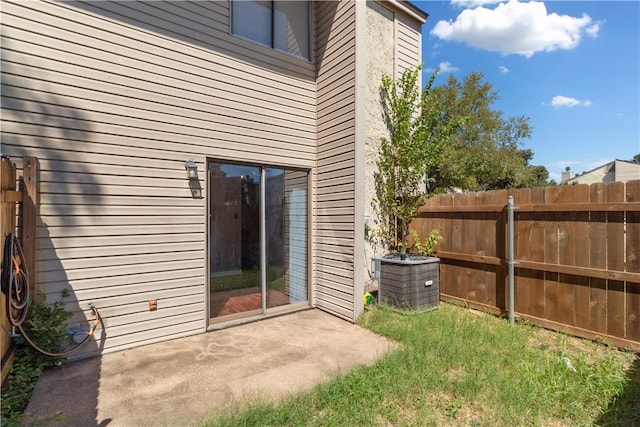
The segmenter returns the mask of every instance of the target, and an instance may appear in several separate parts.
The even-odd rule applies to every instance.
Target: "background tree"
[[[492,104],[499,98],[490,83],[483,82],[484,73],[474,72],[463,78],[462,83],[450,74],[445,85],[433,88],[433,96],[442,107],[441,124],[445,126],[452,121],[459,121],[463,124],[443,149],[442,162],[428,171],[429,177],[433,180],[430,191],[444,192],[454,188],[466,190],[486,190],[517,187],[545,186],[548,182],[549,176],[546,167],[530,165],[533,155],[531,149],[520,149],[521,141],[531,136],[532,129],[528,122],[528,118],[523,116],[504,118],[501,111],[492,109]]]
[[[631,161],[635,163],[640,164],[640,153],[638,154],[637,154],[633,157]]]

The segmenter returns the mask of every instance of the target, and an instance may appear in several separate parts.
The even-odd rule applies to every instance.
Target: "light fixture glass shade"
[[[188,179],[191,180],[197,180],[198,178],[198,174],[197,165],[194,161],[190,159],[185,162],[185,169],[187,170],[188,174]]]

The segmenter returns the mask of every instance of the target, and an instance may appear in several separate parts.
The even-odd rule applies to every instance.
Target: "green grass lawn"
[[[242,289],[250,287],[260,286],[261,281],[260,270],[254,269],[245,270],[238,274],[232,274],[225,276],[212,277],[210,280],[210,291],[214,292],[219,291],[225,291],[237,289]],[[267,270],[267,286],[269,289],[281,291],[284,289],[284,275],[282,267],[274,267]]]
[[[360,324],[402,344],[401,348],[383,357],[373,366],[361,367],[332,381],[279,403],[253,403],[240,412],[227,412],[218,419],[203,424],[209,426],[304,426],[309,425],[328,426],[390,426],[515,426],[640,425],[640,363],[635,354],[522,324],[513,326],[503,319],[443,303],[439,310],[418,314],[403,314],[381,308],[375,308],[366,312]]]

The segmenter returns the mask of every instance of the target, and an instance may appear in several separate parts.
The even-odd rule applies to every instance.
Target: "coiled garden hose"
[[[75,351],[87,342],[94,333],[96,327],[102,323],[101,317],[97,309],[93,303],[88,303],[94,317],[92,326],[82,341],[75,346],[63,352],[50,352],[39,347],[33,341],[27,334],[22,326],[27,317],[29,308],[30,292],[29,280],[26,271],[26,263],[23,251],[19,240],[15,239],[13,233],[9,233],[5,240],[4,258],[3,256],[1,279],[1,290],[6,296],[6,309],[8,318],[11,325],[18,328],[26,342],[39,352],[50,357],[60,357],[65,356]]]

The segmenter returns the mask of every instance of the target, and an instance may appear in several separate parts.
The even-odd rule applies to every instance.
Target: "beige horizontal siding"
[[[330,215],[334,213],[341,212],[339,209],[341,208],[346,209],[352,209],[347,213],[351,213],[354,205],[354,200],[345,201],[339,200],[325,200],[323,201],[318,201],[317,205],[318,211],[323,210],[327,210],[326,214]]]
[[[51,79],[46,82],[48,90],[59,91],[65,86],[64,80],[79,80],[75,84],[84,86],[67,89],[66,96],[74,101],[74,108],[90,111],[103,112],[117,116],[129,116],[133,110],[136,118],[158,121],[163,121],[169,116],[183,117],[182,124],[195,127],[205,127],[212,122],[222,127],[221,131],[232,129],[237,132],[249,127],[256,123],[261,123],[265,131],[283,135],[283,137],[296,136],[306,136],[305,132],[311,131],[315,123],[307,117],[300,118],[300,123],[294,127],[284,116],[268,118],[269,109],[260,105],[253,111],[247,112],[242,118],[234,117],[242,106],[236,100],[228,101],[207,95],[209,103],[214,105],[217,100],[220,116],[212,116],[205,111],[201,110],[202,106],[192,102],[185,102],[178,106],[158,103],[169,96],[162,94],[153,97],[153,101],[138,98],[134,110],[130,103],[126,102],[129,98],[109,93],[109,91],[121,89],[123,85],[114,85],[110,87],[99,87],[91,80],[84,78],[70,78],[65,75],[58,75],[55,79]],[[19,105],[26,111],[39,112],[38,103],[45,94],[32,90],[14,90],[11,94],[14,101],[8,101]],[[37,68],[12,65],[6,76],[12,76],[12,82],[16,85],[28,85],[38,82],[38,76],[42,74]],[[305,110],[300,106],[283,105],[284,112],[292,116],[298,115]],[[64,105],[58,105],[57,115],[65,117],[74,110]],[[257,97],[253,96],[253,104],[249,103],[244,108],[254,104]],[[236,108],[225,108],[224,103]],[[271,99],[264,99],[265,102],[274,103]]]
[[[194,287],[190,288],[184,287],[172,287],[171,289],[143,292],[138,291],[134,294],[117,297],[111,297],[107,299],[103,299],[99,298],[91,301],[101,307],[101,311],[108,315],[110,310],[116,309],[123,314],[138,313],[148,308],[148,300],[157,298],[162,305],[162,308],[198,304],[203,303],[203,299],[202,292]],[[68,309],[72,309],[72,305],[69,305]]]
[[[56,256],[49,259],[42,259],[42,253],[37,262],[36,267],[39,272],[60,272],[66,274],[67,278],[72,279],[71,270],[75,270],[86,276],[91,271],[97,271],[96,269],[108,267],[121,268],[121,272],[126,272],[129,266],[137,266],[143,264],[151,264],[160,262],[175,263],[181,265],[180,261],[185,261],[196,260],[202,256],[202,251],[189,250],[166,252],[157,252],[136,254],[134,247],[129,252],[123,255],[115,256],[96,256],[89,258],[82,257],[58,259]]]
[[[315,232],[316,238],[316,303],[321,308],[343,318],[354,320],[353,300],[354,286],[353,262],[354,234],[353,230],[354,214],[353,204],[354,198],[355,102],[355,2],[323,2],[317,4],[316,26],[319,43],[325,43],[318,49],[317,110],[317,132],[318,140]]]
[[[421,28],[420,24],[402,13],[396,13],[396,59],[397,75],[400,76],[405,69],[415,67],[421,62],[422,53],[421,52]]]
[[[35,2],[7,1],[2,3],[2,151],[19,163],[22,156],[37,156],[40,164],[40,193],[37,238],[37,286],[51,302],[59,298],[65,288],[72,293],[66,304],[76,322],[88,327],[88,302],[92,300],[101,311],[107,331],[75,358],[205,331],[206,323],[207,266],[206,261],[206,199],[192,199],[183,163],[190,158],[198,162],[200,185],[206,197],[206,158],[212,158],[308,168],[316,167],[316,64],[230,35],[228,2]],[[149,299],[158,299],[158,311],[149,312]],[[336,105],[327,98],[326,106]]]
[[[342,167],[337,169],[327,169],[322,172],[324,176],[327,180],[330,179],[346,177],[352,176],[354,173],[354,169],[351,165],[346,167]]]
[[[11,22],[5,26],[13,31],[7,33],[8,39],[12,40],[11,50],[19,52],[20,41],[32,41],[43,47],[43,53],[54,51],[67,60],[79,55],[86,63],[85,68],[91,68],[93,72],[100,74],[104,68],[101,64],[108,63],[113,67],[112,72],[123,79],[123,84],[128,81],[143,80],[158,73],[166,78],[156,83],[163,84],[178,80],[196,92],[202,92],[203,88],[214,87],[216,82],[223,84],[229,79],[233,82],[240,82],[241,86],[256,90],[258,95],[269,95],[269,87],[287,92],[294,99],[306,103],[297,91],[305,89],[305,80],[300,78],[292,79],[289,85],[282,81],[273,82],[268,76],[258,70],[248,68],[237,61],[223,56],[218,56],[204,59],[202,50],[183,46],[178,50],[172,50],[170,45],[149,43],[150,39],[131,38],[139,34],[121,27],[116,34],[100,29],[101,21],[84,16],[82,23],[74,23],[65,18],[59,19],[55,16],[44,13],[31,13],[27,18],[21,17],[12,7],[3,8],[3,16],[11,18]],[[74,62],[66,63],[65,71],[74,71]],[[135,68],[140,75],[131,76],[130,68]],[[251,81],[243,81],[242,76],[246,74],[251,76]],[[73,34],[74,40],[68,40],[68,34]],[[52,40],[50,35],[55,35],[58,40]],[[113,45],[119,48],[114,54]],[[86,31],[91,25],[91,32]],[[38,4],[32,1],[29,5]],[[132,88],[140,88],[137,84]]]
[[[112,260],[119,263],[131,263],[129,257],[133,256],[148,255],[167,255],[169,260],[171,254],[181,254],[187,252],[192,253],[192,246],[190,241],[182,242],[168,243],[162,242],[158,244],[122,245],[102,246],[98,246],[91,249],[92,258],[102,263]],[[44,262],[52,260],[57,261],[60,259],[74,261],[86,258],[87,252],[87,247],[73,248],[50,248],[39,248],[38,255],[38,262]]]
[[[108,248],[123,246],[128,246],[129,242],[123,242],[122,238],[118,236],[86,237],[79,239],[72,237],[65,237],[52,239],[48,237],[38,239],[37,245],[38,251],[45,251],[51,249],[56,251],[70,248],[91,249],[91,255],[96,251],[97,256],[101,256],[101,249],[108,250]],[[140,235],[136,236],[135,247],[144,247],[144,250],[153,250],[149,248],[159,244],[166,243],[170,244],[177,243],[183,243],[198,242],[202,240],[201,233],[172,233],[170,234],[162,234]]]
[[[191,257],[184,260],[179,259],[166,262],[155,261],[126,266],[128,265],[115,265],[104,267],[101,266],[95,267],[91,261],[82,260],[81,262],[76,262],[63,260],[57,261],[58,269],[51,271],[44,271],[38,276],[51,282],[63,282],[67,280],[71,281],[76,280],[81,281],[91,279],[97,279],[106,277],[123,276],[129,274],[135,274],[152,273],[162,270],[173,271],[194,269],[201,266],[201,260]],[[75,267],[83,267],[74,269],[63,269],[65,264]]]
[[[80,305],[86,308],[85,302],[93,301],[102,303],[97,307],[117,307],[124,304],[125,299],[127,304],[154,298],[173,297],[177,295],[198,295],[204,299],[198,276],[202,274],[202,270],[183,271],[177,272],[172,272],[164,278],[160,277],[152,282],[144,281],[137,283],[133,281],[120,280],[114,284],[115,288],[110,288],[108,284],[98,288],[77,289],[73,291]],[[144,279],[144,277],[126,277],[132,279]]]
[[[323,250],[323,257],[324,259],[340,261],[349,263],[353,263],[353,255],[347,254],[340,252],[333,252],[335,249],[335,247],[324,245],[318,245],[319,249]]]
[[[170,31],[167,25],[171,19],[170,15],[165,16],[169,21],[165,20],[156,25],[152,15],[146,16],[144,12],[131,16],[131,2],[98,2],[88,1],[69,7],[74,11],[80,8],[93,14],[99,19],[121,23],[153,36],[174,40],[182,45],[186,44],[195,48],[214,49],[224,55],[231,56],[243,56],[245,61],[253,61],[284,73],[301,74],[312,72],[313,68],[312,64],[284,53],[278,52],[255,43],[250,42],[237,37],[229,37],[228,27],[224,26],[217,31],[213,28],[206,29],[206,33],[191,31],[192,25],[177,31]],[[224,20],[228,19],[228,9],[225,4],[224,9],[219,9]],[[140,6],[149,8],[151,1]],[[225,0],[215,2],[220,4],[229,3]],[[100,27],[99,23],[95,23],[96,27]],[[179,50],[174,48],[170,51]]]
[[[133,286],[138,284],[138,289],[148,290],[153,289],[163,289],[163,286],[175,286],[175,280],[190,278],[194,286],[198,286],[202,292],[201,281],[205,271],[201,266],[193,267],[194,263],[188,263],[186,267],[179,270],[170,270],[162,271],[158,269],[149,273],[125,274],[109,277],[99,277],[77,278],[71,282],[65,277],[58,281],[53,280],[57,277],[48,277],[50,274],[41,274],[36,283],[42,290],[46,284],[46,294],[55,294],[70,288],[74,294],[81,295],[83,300],[90,300],[94,298],[121,295]]]
[[[106,327],[112,327],[134,322],[150,320],[162,318],[167,319],[167,324],[175,321],[172,317],[190,313],[194,314],[202,311],[201,306],[204,303],[202,293],[188,295],[189,289],[181,288],[176,288],[173,296],[169,293],[161,291],[148,294],[148,299],[133,300],[139,295],[125,295],[121,297],[112,297],[113,300],[122,300],[118,305],[113,307],[105,306],[108,300],[91,300],[97,307],[100,303],[100,315],[104,319]],[[83,317],[93,317],[89,309],[71,318],[71,322],[82,323]],[[159,306],[157,311],[149,312],[149,299],[156,300]],[[88,308],[88,302],[80,304]],[[66,309],[73,309],[72,304]]]

